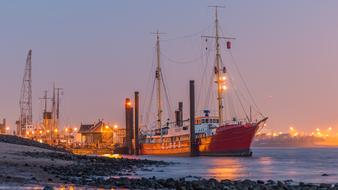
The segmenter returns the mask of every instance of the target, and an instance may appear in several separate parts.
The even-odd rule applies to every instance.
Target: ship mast
[[[218,12],[218,8],[224,8],[224,6],[208,6],[210,7],[214,7],[215,9],[215,36],[201,36],[204,38],[208,38],[215,39],[216,43],[215,42],[216,55],[215,72],[217,87],[217,92],[218,112],[219,122],[221,125],[224,121],[224,117],[223,92],[228,88],[225,84],[226,77],[224,76],[226,72],[226,70],[224,66],[222,69],[221,65],[220,44],[220,40],[223,39],[234,39],[236,38],[227,37],[223,37],[219,35],[219,27]]]
[[[215,34],[216,44],[215,42],[216,48],[216,68],[217,86],[217,95],[218,107],[219,123],[223,123],[223,95],[222,93],[223,89],[221,80],[220,65],[220,49],[219,38],[219,34],[218,12],[217,5],[215,8],[215,25],[216,29]]]
[[[162,126],[161,128],[162,120],[162,107],[161,90],[161,85],[162,81],[160,61],[160,42],[159,31],[157,31],[156,34],[156,44],[157,60],[157,64],[155,76],[156,76],[157,86],[157,128],[160,128],[161,130],[161,137],[162,135]]]

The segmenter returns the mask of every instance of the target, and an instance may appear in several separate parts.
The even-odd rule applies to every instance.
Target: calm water
[[[295,181],[300,181],[312,183],[338,183],[338,148],[253,148],[254,153],[253,157],[246,158],[226,157],[196,157],[192,158],[176,157],[167,157],[141,156],[141,158],[170,161],[179,163],[167,167],[153,168],[153,171],[140,171],[139,176],[150,177],[154,176],[162,178],[172,177],[177,178],[191,175],[205,178],[228,179],[237,179],[286,180],[291,179]],[[328,176],[322,176],[323,173],[330,175]]]

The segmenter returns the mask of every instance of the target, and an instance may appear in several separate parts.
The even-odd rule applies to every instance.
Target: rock
[[[278,180],[277,185],[278,187],[284,189],[288,189],[288,188],[283,182],[279,181]]]
[[[329,175],[325,173],[320,176],[329,176]]]
[[[48,185],[44,187],[43,190],[53,190],[55,189],[51,186]]]
[[[319,186],[321,188],[329,188],[333,185],[329,184],[321,183]]]

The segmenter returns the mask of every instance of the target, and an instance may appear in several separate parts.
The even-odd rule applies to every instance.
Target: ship
[[[215,87],[217,95],[217,111],[214,115],[206,108],[201,116],[194,116],[193,124],[190,119],[183,120],[183,103],[180,102],[178,108],[175,112],[175,121],[163,120],[163,113],[162,92],[166,93],[163,75],[160,62],[160,33],[156,32],[156,41],[157,63],[155,73],[154,87],[156,87],[156,103],[157,111],[155,121],[153,122],[155,127],[150,129],[144,126],[141,129],[139,133],[139,154],[144,155],[181,156],[191,156],[193,151],[196,156],[252,156],[251,145],[257,131],[263,127],[268,118],[261,115],[260,119],[252,119],[251,115],[242,120],[235,118],[228,120],[225,119],[224,106],[224,95],[227,89],[226,82],[228,76],[226,67],[222,65],[220,48],[222,39],[227,39],[226,45],[229,49],[231,46],[230,40],[234,38],[222,37],[219,33],[219,25],[217,9],[217,5],[215,8],[215,36],[202,36],[203,38],[215,40],[215,63],[212,69],[214,77]]]

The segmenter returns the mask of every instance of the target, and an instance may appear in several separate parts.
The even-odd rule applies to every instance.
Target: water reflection
[[[208,168],[206,172],[206,175],[211,176],[214,178],[221,180],[222,179],[229,179],[231,180],[239,178],[244,169],[239,161],[235,159],[229,160],[230,159],[215,158],[212,163],[213,167]]]

